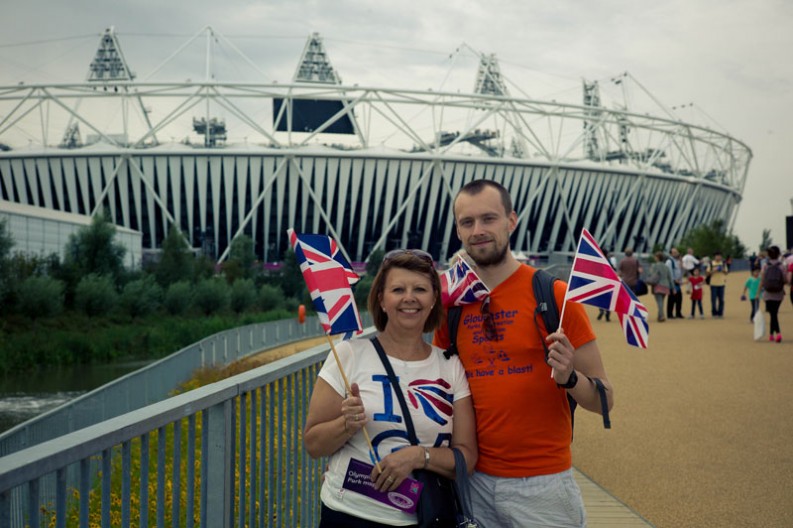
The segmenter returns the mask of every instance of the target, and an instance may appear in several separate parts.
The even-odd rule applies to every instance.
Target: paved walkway
[[[657,310],[653,299],[642,297],[651,313],[649,348],[644,350],[626,346],[618,321],[596,321],[596,310],[589,311],[610,380],[615,385],[615,404],[611,415],[612,429],[604,430],[599,416],[579,410],[576,414],[573,465],[658,528],[744,527],[793,528],[793,458],[791,448],[793,433],[793,308],[788,295],[779,312],[784,342],[754,341],[749,302],[739,300],[748,272],[730,273],[725,292],[725,318],[711,318],[709,290],[705,290],[705,319],[656,322]],[[690,300],[684,299],[684,315],[690,313]]]
[[[606,528],[612,527],[627,528],[644,528],[654,526],[591,479],[576,469],[574,469],[574,475],[581,490],[587,514],[588,528],[595,528],[601,527]]]

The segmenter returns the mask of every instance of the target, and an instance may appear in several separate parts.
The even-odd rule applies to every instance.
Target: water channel
[[[31,373],[0,378],[0,434],[16,425],[54,408],[68,401],[148,364],[148,361],[132,361],[103,365],[81,365],[41,370]]]

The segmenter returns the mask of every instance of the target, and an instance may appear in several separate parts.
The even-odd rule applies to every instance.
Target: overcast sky
[[[256,64],[259,81],[290,81],[308,34],[318,31],[323,37],[330,57],[345,83],[387,87],[436,88],[444,87],[444,71],[469,48],[498,55],[504,75],[517,83],[523,92],[535,98],[553,98],[561,93],[580,92],[581,79],[604,80],[627,71],[668,108],[685,106],[679,116],[724,131],[749,145],[754,155],[734,230],[750,251],[757,250],[763,229],[770,229],[774,242],[785,246],[785,217],[793,213],[793,3],[788,0],[594,0],[563,0],[415,1],[383,2],[358,0],[320,1],[195,0],[187,1],[137,0],[3,0],[0,21],[0,83],[82,81],[104,28],[115,26],[128,62],[142,80],[183,44],[209,24]],[[230,80],[247,80],[240,60],[232,61],[233,69],[223,73]],[[195,79],[203,74],[203,59],[195,53]],[[470,75],[472,87],[476,65]]]

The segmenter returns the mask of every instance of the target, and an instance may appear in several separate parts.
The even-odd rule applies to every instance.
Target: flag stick
[[[573,264],[571,266],[569,274],[564,298],[561,312],[559,320],[559,326],[556,331],[562,330],[562,323],[564,315],[567,302],[567,295],[572,275],[572,271],[575,267],[575,262],[578,257],[578,249],[581,243],[581,238],[583,235],[583,231],[580,236]],[[551,374],[551,378],[553,378],[555,373],[552,367]]]
[[[336,362],[343,379],[347,395],[352,393],[350,384],[341,363],[333,342],[329,334],[326,335]],[[375,454],[371,440],[365,426],[361,430],[363,433],[372,457],[379,472],[383,471]],[[397,387],[395,390],[399,390]]]

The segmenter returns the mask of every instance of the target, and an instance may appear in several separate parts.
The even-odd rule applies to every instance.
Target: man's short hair
[[[490,180],[480,179],[478,180],[473,180],[462,187],[458,192],[453,203],[454,207],[453,210],[456,220],[456,200],[461,194],[476,195],[482,192],[487,186],[495,189],[499,192],[506,214],[509,215],[513,212],[513,207],[511,198],[507,189],[497,182]]]

